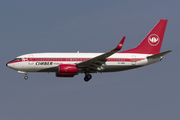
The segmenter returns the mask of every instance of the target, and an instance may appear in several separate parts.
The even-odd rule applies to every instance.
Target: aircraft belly
[[[136,66],[128,65],[117,65],[119,66],[115,65],[109,65],[107,66],[103,66],[104,69],[99,72],[113,72],[126,70],[131,69],[137,68],[142,66],[138,65],[134,65]]]
[[[58,70],[58,66],[51,66],[53,67],[49,67],[41,69],[36,70],[36,72],[57,72]]]

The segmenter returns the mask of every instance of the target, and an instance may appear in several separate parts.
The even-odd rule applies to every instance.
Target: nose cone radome
[[[6,63],[6,66],[9,67],[8,63]]]
[[[12,63],[8,62],[7,64],[6,62],[6,66],[12,69],[14,69],[15,65]]]

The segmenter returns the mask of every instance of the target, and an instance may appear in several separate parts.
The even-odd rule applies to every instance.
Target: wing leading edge
[[[97,67],[98,67],[105,63],[107,61],[106,57],[107,58],[120,50],[121,50],[122,47],[126,37],[124,36],[115,49],[112,50],[108,52],[93,58],[77,64],[77,67],[81,69],[88,70],[93,69],[97,69]]]

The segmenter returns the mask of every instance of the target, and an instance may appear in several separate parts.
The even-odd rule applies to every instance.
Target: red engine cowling
[[[78,74],[76,65],[68,64],[61,64],[60,66],[59,64],[58,71],[56,74],[56,77],[74,77],[74,75]]]

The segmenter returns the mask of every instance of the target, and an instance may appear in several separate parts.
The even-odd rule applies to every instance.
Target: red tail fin
[[[161,19],[155,26],[151,31],[139,45],[135,48],[125,51],[121,52],[122,53],[134,53],[149,54],[156,54],[160,52],[161,46],[163,39],[166,27],[167,21],[169,20],[165,19]]]

